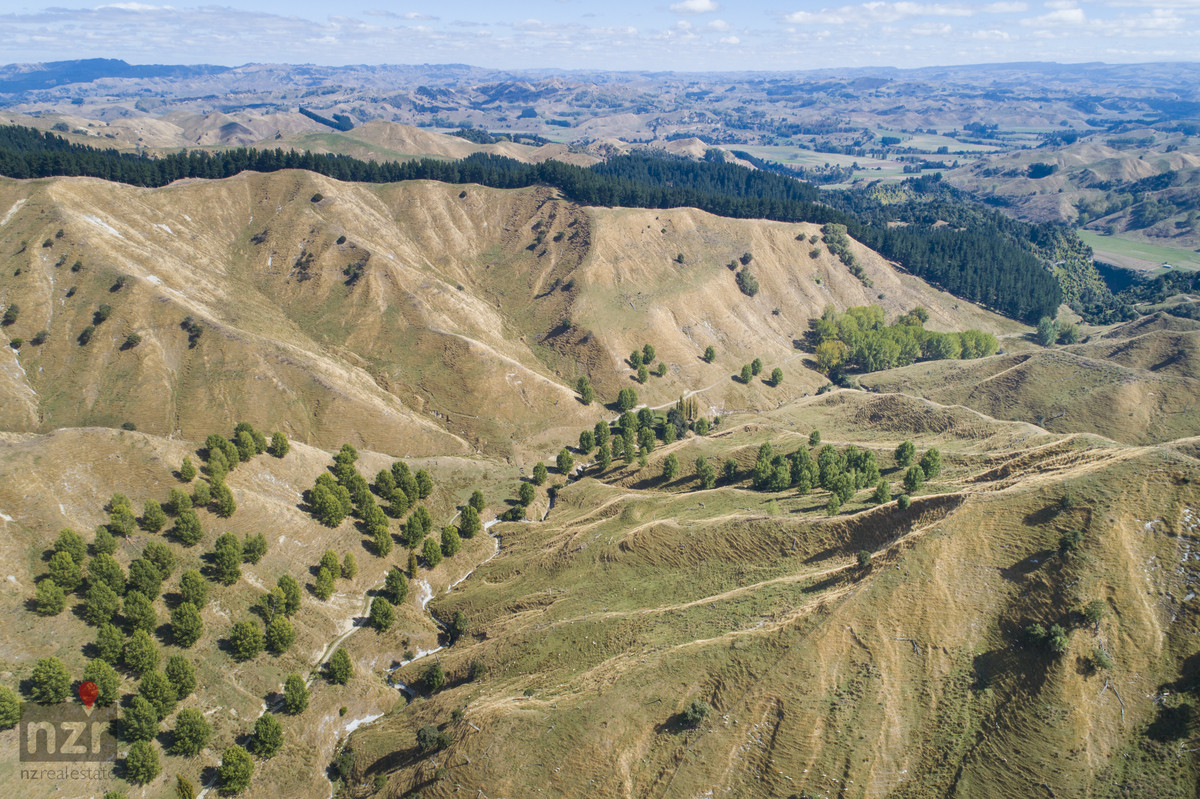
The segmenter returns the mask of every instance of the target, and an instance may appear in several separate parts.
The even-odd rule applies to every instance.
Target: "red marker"
[[[78,690],[78,695],[85,706],[90,710],[98,697],[99,691],[98,687],[93,681],[87,681],[80,684]]]

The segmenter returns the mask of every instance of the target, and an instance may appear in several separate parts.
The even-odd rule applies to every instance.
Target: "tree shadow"
[[[1020,561],[1006,568],[999,569],[1001,575],[1011,582],[1022,582],[1024,578],[1043,567],[1055,554],[1055,550],[1046,549],[1037,552]]]
[[[1157,717],[1147,728],[1146,733],[1147,737],[1163,743],[1184,738],[1189,735],[1193,720],[1193,712],[1190,704],[1182,704],[1174,707],[1160,706]]]
[[[1023,523],[1028,526],[1039,526],[1047,523],[1051,521],[1059,515],[1061,509],[1057,503],[1056,503],[1026,515],[1023,519]]]

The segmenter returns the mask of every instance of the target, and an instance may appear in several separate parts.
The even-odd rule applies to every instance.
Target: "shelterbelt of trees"
[[[1032,250],[1030,226],[998,221],[995,213],[958,214],[969,225],[941,224],[912,210],[920,200],[886,210],[856,193],[822,194],[811,184],[781,175],[736,165],[643,154],[622,155],[588,168],[552,161],[532,165],[490,154],[475,154],[459,161],[424,159],[402,162],[365,161],[346,156],[244,148],[222,152],[187,151],[156,157],[74,144],[61,137],[20,126],[1,126],[0,131],[0,175],[20,179],[59,176],[89,176],[146,187],[158,187],[183,178],[227,178],[244,171],[308,170],[340,180],[377,183],[422,179],[509,189],[540,185],[554,186],[571,200],[586,205],[652,208],[693,207],[721,216],[846,225],[847,234],[916,275],[959,296],[1029,323],[1054,313],[1064,296],[1057,280]],[[912,182],[914,195],[937,188],[928,178]],[[889,225],[888,213],[903,211],[905,225]]]

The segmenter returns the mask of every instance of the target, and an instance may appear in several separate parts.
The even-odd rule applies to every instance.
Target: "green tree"
[[[942,466],[940,451],[935,448],[930,448],[922,457],[919,464],[927,479],[932,479],[938,476],[941,472]]]
[[[1039,320],[1035,336],[1037,343],[1044,347],[1048,347],[1055,343],[1058,337],[1058,326],[1056,322],[1048,316],[1044,316]]]
[[[434,693],[441,689],[444,685],[446,680],[446,675],[439,661],[435,661],[426,668],[422,677],[422,682],[429,693]]]
[[[694,699],[685,709],[683,713],[683,721],[690,727],[694,728],[698,726],[711,714],[712,710],[711,706],[706,702],[700,699]]]
[[[654,347],[649,344],[644,344],[642,351],[642,362],[645,364],[650,364],[655,360],[656,352]]]
[[[704,361],[711,364],[715,359],[716,355],[714,347],[710,345],[706,347],[703,357]]]
[[[143,550],[142,558],[154,564],[158,571],[161,580],[165,580],[172,575],[177,565],[177,560],[170,547],[160,541],[149,541]]]
[[[878,483],[872,499],[875,504],[883,504],[891,501],[891,492],[890,487],[887,481],[881,479]]]
[[[125,739],[131,741],[149,741],[157,735],[159,730],[159,718],[156,710],[152,704],[141,695],[133,697],[122,714],[121,725],[121,732]]]
[[[127,668],[132,672],[139,675],[157,668],[160,656],[158,646],[145,630],[138,629],[132,632],[124,647],[123,660]]]
[[[170,515],[177,515],[185,511],[192,509],[193,505],[190,495],[183,491],[177,488],[170,488],[168,502],[164,508]]]
[[[837,493],[831,493],[826,505],[826,511],[829,516],[835,515],[841,510],[842,501]]]
[[[441,561],[443,557],[441,549],[437,541],[432,538],[427,538],[423,544],[422,555],[427,567],[431,569],[436,567]]]
[[[771,386],[775,387],[779,386],[782,382],[784,374],[781,368],[777,367],[772,370],[771,376],[769,381]]]
[[[188,648],[195,644],[203,633],[203,625],[200,614],[195,605],[190,602],[184,601],[171,611],[171,629],[172,639],[175,644],[183,648]]]
[[[140,592],[149,599],[156,599],[161,593],[162,575],[157,565],[144,558],[138,558],[130,563],[127,590]]]
[[[164,526],[167,520],[167,516],[157,501],[150,499],[145,502],[144,507],[144,511],[140,521],[141,525],[147,532],[154,533],[158,533]]]
[[[193,505],[197,508],[206,508],[212,503],[212,488],[211,483],[201,480],[195,484],[191,500]],[[216,475],[213,480],[217,480]]]
[[[179,699],[185,698],[195,691],[197,683],[193,664],[184,656],[180,654],[174,654],[169,657],[164,670],[166,676]]]
[[[281,432],[273,432],[268,452],[276,458],[282,458],[286,456],[290,450],[290,444],[286,436]]]
[[[1075,344],[1079,342],[1081,336],[1079,328],[1075,323],[1065,323],[1059,326],[1057,339],[1058,343],[1068,345]]]
[[[664,459],[662,476],[665,483],[672,481],[678,476],[679,470],[679,464],[677,456],[673,452]]]
[[[415,478],[418,488],[419,499],[424,499],[431,495],[433,488],[433,482],[431,477],[425,469],[419,469],[415,474]]]
[[[267,650],[273,654],[278,655],[288,650],[295,640],[295,631],[291,622],[283,615],[277,615],[267,623],[265,635],[265,643]]]
[[[809,448],[820,445],[821,439],[821,435],[819,430],[813,430],[810,434],[808,441]]]
[[[196,470],[194,465],[189,456],[184,456],[179,473],[182,481],[185,482],[190,482],[196,477]]]
[[[43,615],[52,616],[59,614],[65,609],[66,599],[63,589],[51,579],[45,578],[38,582],[35,591],[34,603],[38,612]]]
[[[612,457],[610,446],[607,441],[599,445],[597,456],[597,464],[601,472],[607,471],[611,467]]]
[[[36,662],[31,675],[31,694],[34,700],[41,704],[56,704],[65,700],[70,690],[70,677],[65,665],[58,657],[43,657]]]
[[[706,435],[710,428],[709,422],[706,418],[702,417],[694,421],[694,430],[698,436],[702,436]]]
[[[124,778],[129,782],[140,785],[144,785],[154,780],[161,772],[161,766],[157,750],[150,741],[137,741],[131,747],[124,761]]]
[[[870,564],[872,557],[870,551],[864,549],[858,551],[856,555],[856,559],[858,567],[865,567]]]
[[[756,376],[761,373],[763,367],[763,363],[761,359],[756,357],[750,364],[752,373]]]
[[[99,553],[90,560],[88,568],[89,575],[88,579],[89,588],[98,583],[103,583],[119,596],[123,595],[126,589],[126,578],[124,570],[111,554]]]
[[[527,506],[532,503],[534,496],[534,489],[532,484],[523,482],[519,485],[518,492],[518,497],[519,503],[523,506]]]
[[[579,436],[579,450],[585,455],[590,453],[595,446],[595,438],[593,430],[583,430]]]
[[[751,380],[753,376],[752,368],[749,364],[745,364],[741,369],[739,379],[743,384],[748,384]]]
[[[181,576],[179,586],[180,593],[184,602],[193,604],[197,610],[204,607],[207,602],[208,592],[208,587],[207,583],[197,570],[186,570]]]
[[[904,485],[906,493],[911,495],[920,489],[924,483],[925,479],[925,474],[920,466],[912,466],[906,472],[904,478]]]
[[[66,552],[78,566],[82,566],[86,559],[87,547],[81,536],[70,528],[64,528],[60,532],[53,546],[53,553]]]
[[[442,732],[433,724],[427,724],[418,730],[416,738],[419,749],[423,752],[432,752],[440,750],[449,745],[450,739],[448,735]]]
[[[187,778],[182,775],[177,775],[174,799],[196,799],[196,791],[194,786]]]
[[[331,684],[345,685],[353,675],[353,662],[344,648],[338,648],[333,654],[326,667],[326,678]]]
[[[110,623],[103,623],[99,626],[95,643],[96,649],[100,658],[114,666],[121,662],[125,644],[125,637],[116,626]]]
[[[321,567],[318,571],[314,586],[314,592],[317,597],[323,601],[327,601],[333,594],[335,589],[333,575],[327,568]]]
[[[23,714],[23,705],[17,693],[6,686],[0,686],[0,729],[10,729],[18,724]]]
[[[242,559],[244,563],[257,564],[266,553],[268,548],[266,540],[262,533],[247,534],[244,540],[242,548]]]
[[[910,507],[911,503],[911,498],[906,494],[902,494],[897,501],[897,505],[900,510],[906,510]]]
[[[540,486],[544,484],[548,478],[548,472],[547,468],[543,462],[539,461],[532,470],[532,480],[535,485]]]
[[[159,624],[157,614],[149,599],[139,591],[130,590],[124,599],[122,613],[131,631],[139,629],[144,630],[148,633],[153,634]]]
[[[297,580],[289,575],[282,575],[277,582],[278,588],[283,592],[284,602],[283,608],[285,615],[291,616],[298,612],[301,602],[301,592],[299,584]]]
[[[584,404],[589,406],[594,400],[594,390],[586,376],[582,376],[577,380],[576,388]]]
[[[211,739],[212,729],[200,710],[193,708],[185,708],[178,713],[173,731],[171,745],[171,753],[179,756],[194,757],[205,748]]]
[[[393,605],[398,605],[405,601],[407,597],[409,589],[408,580],[403,572],[396,567],[392,567],[388,572],[385,578],[383,593]]]
[[[595,445],[599,447],[610,443],[611,439],[611,432],[608,423],[604,421],[598,421],[593,428],[594,440]]]
[[[629,357],[629,363],[634,370],[639,369],[643,364],[643,358],[641,350],[634,350]]]
[[[910,441],[904,441],[895,449],[894,457],[896,464],[901,467],[906,467],[911,464],[915,455],[915,445]]]
[[[695,463],[697,478],[699,481],[702,489],[710,489],[714,487],[716,482],[716,472],[714,467],[709,463],[705,457],[701,456],[696,459]]]
[[[356,576],[358,572],[358,568],[356,560],[353,553],[347,552],[343,559],[341,567],[341,576],[345,579],[353,580]]]
[[[442,552],[445,557],[452,557],[460,551],[461,547],[461,538],[459,534],[458,529],[452,526],[447,526],[443,528],[441,535],[441,548]]]
[[[262,630],[256,622],[249,620],[242,620],[234,624],[229,635],[229,642],[232,653],[235,658],[242,661],[249,660],[260,654],[264,647],[264,635]]]
[[[91,546],[93,553],[97,555],[102,554],[112,555],[116,550],[117,544],[115,539],[111,533],[105,525],[100,525],[96,527],[93,541]]]
[[[218,516],[222,518],[229,518],[236,512],[236,504],[231,490],[224,481],[217,481],[212,486],[212,499]]]
[[[382,596],[378,596],[372,599],[369,615],[369,623],[378,632],[385,632],[389,630],[395,621],[395,614],[394,607],[388,599]]]
[[[473,492],[467,504],[478,513],[482,513],[486,506],[486,503],[484,495],[481,490],[476,489]]]
[[[468,504],[463,509],[461,513],[459,533],[462,538],[471,539],[482,530],[482,524],[478,512],[472,505]]]
[[[678,437],[678,432],[676,426],[672,423],[669,422],[664,425],[663,432],[663,443],[668,445],[675,442]]]
[[[467,617],[462,611],[456,611],[453,616],[447,630],[451,643],[455,642],[469,631],[469,623]]]
[[[649,375],[649,371],[645,365],[642,365],[637,368],[637,379],[639,383],[644,384],[647,382]]]
[[[114,704],[118,699],[120,694],[121,678],[111,664],[99,657],[88,662],[83,671],[82,681],[91,681],[97,686],[98,692],[96,704],[102,707],[108,707]]]
[[[149,671],[142,675],[139,686],[138,695],[146,699],[155,709],[159,722],[167,717],[173,710],[178,698],[173,687],[164,673],[157,671]]]
[[[218,537],[214,545],[213,568],[217,579],[224,585],[231,585],[237,582],[241,576],[240,565],[243,561],[243,549],[241,541],[232,533],[226,533]]]
[[[135,532],[137,525],[137,520],[131,508],[126,505],[121,505],[114,508],[110,513],[108,525],[110,531],[115,535],[128,537]]]
[[[85,597],[83,610],[85,619],[92,624],[98,626],[109,622],[116,613],[120,603],[119,597],[107,584],[101,581],[96,581],[89,586]]]
[[[279,722],[273,714],[265,711],[256,721],[253,735],[250,742],[250,749],[255,755],[265,758],[269,758],[276,754],[283,745],[283,731]]]
[[[51,557],[49,564],[49,580],[64,592],[73,592],[79,587],[82,581],[82,575],[79,564],[70,552],[64,551],[57,551]]]
[[[171,535],[182,544],[189,547],[194,545],[202,539],[204,534],[199,519],[190,507],[179,512]]]
[[[247,462],[258,453],[257,445],[252,434],[247,429],[242,429],[236,433],[234,443],[238,451],[238,457],[241,462]]]
[[[560,451],[556,459],[556,466],[559,473],[568,476],[574,467],[574,460],[568,450],[564,447]]]
[[[309,700],[308,689],[303,678],[293,672],[285,679],[284,694],[284,707],[287,713],[294,715],[301,713],[307,708]]]
[[[254,764],[250,754],[242,747],[236,744],[227,748],[222,755],[222,761],[217,774],[218,783],[222,793],[231,795],[240,794],[248,787],[253,776]]]
[[[618,394],[617,405],[618,410],[622,412],[628,411],[637,405],[638,401],[637,393],[632,387],[621,388]]]

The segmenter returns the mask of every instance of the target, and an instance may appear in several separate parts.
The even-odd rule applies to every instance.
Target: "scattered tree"
[[[284,689],[284,708],[288,714],[295,715],[301,713],[307,708],[309,700],[308,689],[303,678],[293,673],[286,678]]]
[[[125,644],[125,638],[116,626],[110,623],[104,623],[99,626],[95,643],[96,649],[100,658],[114,666],[121,662]]]
[[[78,562],[69,551],[56,551],[50,558],[48,569],[48,579],[41,582],[51,582],[64,592],[74,592],[82,582],[82,573]]]
[[[876,504],[883,504],[891,501],[891,492],[890,487],[887,481],[881,479],[878,483],[875,491],[871,500]]]
[[[933,479],[939,475],[942,467],[941,458],[939,450],[935,448],[930,448],[923,456],[919,463],[926,479]]]
[[[266,553],[268,548],[266,540],[262,533],[257,533],[253,535],[247,534],[243,543],[242,552],[243,563],[257,564]]]
[[[161,594],[162,575],[158,566],[145,558],[137,558],[130,563],[127,585],[127,590],[139,592],[149,599],[155,599]]]
[[[618,410],[622,412],[628,411],[637,405],[638,401],[638,397],[636,392],[632,387],[627,387],[620,390],[618,394],[617,405]]]
[[[547,468],[543,462],[539,461],[532,470],[532,480],[534,484],[540,486],[544,484],[548,478],[548,472]]]
[[[180,477],[182,481],[190,483],[196,477],[196,470],[189,456],[184,456],[180,470]]]
[[[222,761],[217,774],[218,783],[222,792],[226,794],[241,794],[249,785],[253,774],[254,764],[250,754],[242,747],[236,744],[227,748],[222,755]]]
[[[683,719],[686,725],[693,728],[698,726],[711,714],[712,710],[711,706],[706,702],[700,699],[693,699],[686,707],[683,712]]]
[[[906,467],[911,464],[915,455],[915,445],[910,441],[904,441],[895,449],[894,457],[896,464],[901,467]]]
[[[441,689],[444,685],[446,680],[446,675],[439,661],[435,661],[426,668],[422,677],[422,682],[429,693],[434,693]]]
[[[10,729],[18,724],[23,714],[23,705],[17,693],[6,686],[0,686],[0,729]]]
[[[142,675],[138,691],[138,695],[144,698],[154,707],[159,721],[167,717],[173,710],[178,698],[174,688],[164,673],[157,671],[149,671]]]
[[[145,630],[138,629],[133,632],[125,644],[123,654],[123,662],[130,671],[136,674],[141,675],[157,668],[160,657],[158,646]]]
[[[203,537],[203,530],[199,520],[194,511],[190,509],[190,499],[189,507],[179,512],[171,535],[182,544],[189,547],[198,543]]]
[[[195,691],[197,685],[194,666],[186,657],[180,654],[174,654],[169,657],[165,667],[164,672],[179,699],[184,699]]]
[[[564,447],[560,451],[556,459],[556,466],[559,473],[563,475],[569,475],[574,467],[574,460],[568,450]]]
[[[772,372],[769,380],[769,384],[774,387],[778,387],[782,382],[784,374],[781,368],[777,367],[772,370]]]
[[[594,400],[594,390],[586,376],[582,376],[578,379],[576,388],[584,404],[589,406]]]
[[[1038,322],[1036,334],[1036,339],[1037,343],[1044,347],[1048,347],[1054,344],[1058,337],[1058,326],[1054,320],[1048,316],[1044,316]]]
[[[243,661],[251,659],[261,653],[264,647],[264,633],[257,623],[249,620],[244,620],[234,623],[229,636],[229,644],[234,657]]]
[[[110,622],[119,607],[120,601],[116,593],[105,583],[99,580],[91,581],[85,598],[83,611],[85,619],[92,624],[98,626]]]
[[[76,564],[82,566],[86,558],[87,547],[81,536],[70,528],[64,528],[60,532],[53,546],[53,553],[66,552]]]
[[[440,731],[435,725],[427,724],[418,730],[417,735],[417,743],[420,750],[427,753],[437,751],[444,748],[449,745],[450,739],[448,735]]]
[[[193,708],[184,708],[177,716],[172,736],[171,753],[177,755],[193,757],[203,750],[211,739],[212,729],[200,710]]]
[[[338,648],[328,662],[326,669],[326,678],[331,684],[345,685],[353,675],[353,664],[348,654],[344,648]]]
[[[273,654],[278,655],[287,651],[294,642],[296,633],[292,624],[285,615],[277,615],[266,624],[265,645],[267,650]]]
[[[279,751],[283,743],[283,733],[281,725],[273,714],[265,711],[256,721],[253,734],[250,743],[250,750],[259,757],[270,758]]]
[[[906,472],[904,478],[904,487],[907,494],[912,494],[917,492],[923,486],[925,479],[925,474],[920,466],[912,466]]]
[[[664,482],[669,482],[673,480],[678,476],[679,470],[679,464],[677,456],[671,452],[664,461],[662,475]]]
[[[214,547],[213,568],[216,579],[225,585],[231,585],[237,582],[241,576],[240,565],[243,561],[243,548],[242,544],[233,533],[225,533],[216,540]]]
[[[441,548],[442,552],[445,557],[452,557],[460,551],[461,547],[461,539],[458,529],[451,525],[449,525],[443,528],[441,535]]]
[[[122,614],[131,630],[144,630],[149,633],[153,634],[158,625],[157,614],[149,599],[139,591],[130,590],[124,599]]]
[[[102,707],[108,707],[112,705],[118,700],[120,693],[121,678],[111,664],[99,657],[88,662],[83,671],[82,681],[91,681],[97,686],[98,692],[96,700],[96,704]]]
[[[716,482],[716,473],[715,469],[704,456],[696,458],[695,464],[697,477],[699,481],[702,489],[710,489],[714,487]]]
[[[124,776],[127,781],[140,785],[144,785],[154,780],[161,772],[161,766],[157,750],[150,741],[140,740],[132,745],[124,761]]]
[[[422,555],[427,567],[431,569],[439,565],[443,557],[441,548],[438,543],[432,538],[427,538],[423,544]]]
[[[371,603],[369,615],[369,623],[378,632],[385,632],[389,630],[395,621],[395,613],[394,608],[390,601],[383,596],[376,596]]]
[[[70,690],[70,677],[65,665],[61,660],[52,656],[39,659],[34,666],[31,677],[31,694],[34,700],[41,704],[56,704],[65,700]]]
[[[52,616],[60,613],[65,609],[66,601],[64,590],[52,579],[47,578],[39,581],[36,587],[34,601],[37,610],[41,615]]]
[[[716,355],[714,347],[710,345],[706,347],[703,357],[704,361],[711,364],[715,359]]]

